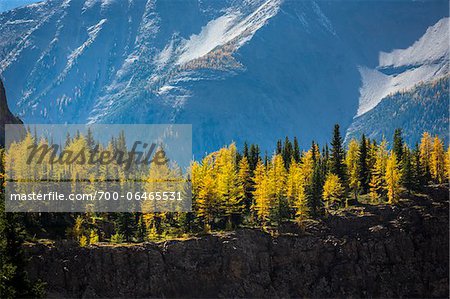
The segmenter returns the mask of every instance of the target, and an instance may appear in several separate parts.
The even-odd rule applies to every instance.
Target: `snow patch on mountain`
[[[249,15],[245,15],[238,9],[231,9],[225,14],[211,21],[205,26],[204,26],[199,34],[190,36],[189,40],[184,43],[180,50],[181,54],[175,64],[182,65],[188,62],[206,55],[219,46],[224,45],[231,42],[235,42],[237,48],[243,45],[246,41],[250,40],[254,33],[264,25],[272,17],[277,14],[281,0],[268,0],[257,9]]]
[[[407,70],[400,74],[396,75],[387,75],[380,71],[371,69],[361,66],[359,70],[362,77],[363,84],[360,90],[360,103],[356,117],[360,116],[365,113],[371,110],[375,107],[386,97],[397,92],[405,91],[410,89],[421,83],[430,81],[448,74],[448,62],[444,64],[439,64],[423,65],[417,68]]]
[[[433,26],[429,27],[424,35],[410,47],[406,49],[397,49],[389,53],[380,52],[379,59],[379,66],[382,68],[391,67],[414,66],[429,63],[434,63],[444,58],[448,59],[449,51],[449,39],[450,25],[449,18],[443,18]]]
[[[65,76],[68,72],[73,66],[76,59],[83,54],[83,53],[95,40],[102,29],[104,23],[105,24],[107,20],[108,19],[101,19],[100,22],[95,25],[91,26],[87,28],[88,37],[86,41],[72,52],[68,57],[67,64],[61,75],[60,79]]]
[[[167,44],[161,52],[156,56],[155,61],[154,61],[158,68],[159,69],[160,69],[166,65],[169,61],[173,54],[174,42],[172,39],[169,44]]]
[[[211,21],[206,25],[198,35],[192,35],[190,38],[181,49],[182,53],[179,58],[176,64],[181,65],[187,62],[203,56],[207,54],[211,51],[218,46],[223,44],[226,42],[227,36],[226,36],[233,24],[233,20],[234,22],[238,16],[233,14],[228,14]]]
[[[448,74],[449,69],[449,18],[443,18],[433,26],[429,27],[423,36],[411,46],[406,49],[397,49],[389,53],[381,52],[379,56],[379,66],[375,69],[370,69],[366,67],[358,67],[362,78],[362,85],[360,89],[360,97],[358,110],[355,118],[360,116],[376,107],[385,97],[394,93],[408,90],[420,83],[425,83]]]
[[[20,20],[8,21],[4,24],[7,25],[18,25],[26,23],[30,23],[34,22],[34,20],[26,19],[18,19]]]

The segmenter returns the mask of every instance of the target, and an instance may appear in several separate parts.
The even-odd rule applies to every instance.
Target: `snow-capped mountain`
[[[379,65],[376,69],[372,69],[365,67],[360,67],[360,71],[362,78],[361,94],[358,111],[356,116],[358,117],[376,107],[381,100],[390,94],[410,89],[419,83],[425,83],[439,78],[448,74],[449,60],[449,42],[450,18],[443,18],[433,26],[429,27],[423,36],[411,46],[406,49],[396,49],[389,53],[380,52],[379,59]]]
[[[406,46],[424,30],[446,14],[448,3],[444,1],[428,3],[418,1],[394,4],[362,2],[349,3],[279,0],[188,0],[184,1],[156,0],[48,0],[0,14],[0,72],[7,88],[11,109],[28,123],[193,123],[194,152],[199,154],[235,140],[240,144],[245,140],[258,143],[269,150],[274,140],[287,136],[299,136],[303,145],[309,145],[311,138],[322,142],[328,138],[333,124],[339,122],[344,129],[349,126],[358,108],[360,77],[357,65],[372,65],[371,50],[386,51],[388,46]],[[392,27],[392,18],[386,11],[406,13],[400,25]],[[397,54],[392,54],[392,58],[383,58],[383,66],[389,66],[389,59],[401,62]],[[341,13],[342,5],[358,13]],[[359,24],[360,35],[354,34],[355,23]],[[348,21],[350,16],[355,16],[353,23]],[[375,21],[382,25],[373,27]]]
[[[415,125],[411,120],[425,118],[418,112],[413,115],[408,115],[409,111],[404,111],[408,105],[402,105],[402,109],[389,111],[388,107],[399,109],[396,105],[388,103],[382,107],[377,107],[383,102],[394,101],[401,95],[402,101],[409,96],[413,102],[418,99],[412,96],[419,90],[424,94],[427,94],[422,91],[435,85],[426,83],[435,82],[440,78],[448,78],[449,72],[449,44],[450,18],[443,18],[427,29],[423,36],[406,49],[396,49],[388,53],[380,52],[379,57],[379,64],[377,68],[360,67],[362,83],[358,110],[354,121],[347,131],[347,137],[354,137],[364,132],[373,137],[389,136],[390,132],[395,130],[395,126]],[[427,121],[417,122],[416,130],[409,133],[408,139],[414,142],[420,139],[421,131],[427,129],[434,133],[442,133],[442,128],[448,129],[448,87],[443,89],[440,96],[433,101],[426,100],[433,95],[428,95],[421,101],[440,108],[447,107],[443,109],[435,109],[440,114],[433,113],[433,118],[427,117]],[[377,125],[369,120],[373,119],[376,114],[376,120],[385,123]],[[379,110],[384,110],[386,120],[381,118]],[[440,120],[440,127],[433,122]],[[429,124],[434,123],[434,130]],[[393,118],[398,118],[394,123]],[[404,114],[403,118],[398,116]],[[446,139],[448,134],[444,134]]]

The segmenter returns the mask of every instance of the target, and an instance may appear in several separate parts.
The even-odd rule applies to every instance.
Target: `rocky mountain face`
[[[189,123],[193,125],[194,152],[197,157],[234,140],[240,145],[246,140],[260,144],[263,149],[270,149],[279,137],[298,135],[302,146],[309,146],[312,139],[322,143],[326,141],[334,124],[339,123],[346,129],[357,112],[360,95],[361,75],[357,66],[376,67],[379,52],[408,47],[422,36],[427,28],[448,15],[448,1],[324,1],[264,0],[221,1],[209,0],[165,1],[155,0],[47,0],[0,14],[0,73],[11,88],[8,92],[12,109],[28,123]]]
[[[4,146],[5,142],[5,124],[21,124],[22,122],[21,120],[12,114],[8,107],[8,105],[6,97],[6,93],[2,80],[0,80],[0,146]]]
[[[320,221],[305,222],[301,229],[296,225],[286,225],[280,229],[281,233],[273,236],[257,230],[243,229],[233,232],[187,239],[127,246],[113,245],[99,245],[82,248],[70,243],[28,245],[26,251],[31,259],[28,268],[31,277],[47,281],[48,297],[81,297],[85,298],[108,297],[319,297],[448,297],[449,293],[449,241],[448,188],[429,188],[427,192],[430,196],[413,197],[408,200],[402,200],[399,206],[362,206],[329,217]]]

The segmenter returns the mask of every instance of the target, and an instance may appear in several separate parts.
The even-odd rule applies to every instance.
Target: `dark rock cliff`
[[[6,94],[4,86],[2,80],[0,80],[0,146],[4,146],[5,140],[5,124],[22,124],[22,121],[18,118],[13,115],[10,111],[7,104]]]
[[[448,189],[431,188],[428,193],[433,197],[417,197],[403,201],[397,206],[364,206],[329,217],[325,220],[307,222],[301,230],[294,226],[282,228],[285,232],[275,236],[254,229],[244,229],[220,235],[210,235],[196,238],[127,246],[114,246],[102,245],[80,248],[67,243],[48,245],[29,245],[26,250],[31,258],[28,268],[31,278],[40,278],[47,281],[48,297],[313,297],[448,297],[449,250]]]

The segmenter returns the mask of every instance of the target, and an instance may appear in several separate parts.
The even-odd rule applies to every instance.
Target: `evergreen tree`
[[[421,141],[419,146],[420,152],[420,163],[423,168],[423,174],[425,182],[426,184],[430,179],[431,181],[431,156],[433,149],[433,141],[429,133],[428,132],[424,132],[422,136]]]
[[[133,214],[134,213],[123,212],[121,213],[117,213],[117,218],[115,223],[116,225],[116,230],[119,234],[123,235],[126,242],[130,242],[132,237],[133,237],[135,229],[135,221],[134,223],[135,218]]]
[[[325,144],[324,149],[323,147],[323,152],[322,156],[323,162],[322,167],[323,169],[324,179],[326,176],[330,171],[330,157],[328,144]]]
[[[136,231],[135,237],[138,242],[142,242],[146,240],[147,233],[146,228],[145,222],[142,214],[140,214],[138,219]]]
[[[247,159],[248,158],[244,156],[239,163],[239,169],[238,176],[239,184],[242,186],[244,194],[244,198],[245,208],[247,212],[251,206],[252,202],[253,182],[251,177],[251,173],[249,164]]]
[[[248,161],[249,157],[249,151],[247,142],[244,142],[243,151],[243,152],[242,156],[247,158]]]
[[[370,169],[368,164],[369,160],[368,149],[368,143],[366,139],[364,133],[361,138],[361,141],[359,147],[359,167],[358,165],[359,173],[359,180],[362,194],[366,194],[369,190],[369,184],[370,180],[369,179]]]
[[[300,161],[301,155],[299,146],[298,142],[297,137],[294,137],[293,154],[293,158],[298,164]]]
[[[267,168],[269,164],[269,157],[267,151],[265,151],[264,158],[264,166]]]
[[[90,127],[89,126],[87,130],[86,141],[87,145],[90,150],[94,149],[95,145],[95,141],[94,138],[93,133]]]
[[[318,144],[315,143],[315,141],[312,141],[311,149],[313,162],[315,163],[319,162],[320,158],[320,153]]]
[[[345,152],[343,147],[343,143],[338,123],[334,127],[333,138],[331,144],[332,148],[331,150],[330,165],[330,169],[331,173],[336,174],[340,179],[341,183],[344,187],[345,190],[347,190],[348,183],[347,182],[346,169],[344,161],[345,159]]]
[[[251,144],[250,148],[249,161],[250,168],[252,172],[252,174],[255,169],[257,164],[260,159],[260,150],[258,146],[259,145]]]
[[[285,167],[287,168],[285,169],[289,169],[289,168],[293,153],[293,147],[288,137],[286,137],[284,143],[282,151],[282,155]]]
[[[276,149],[276,153],[277,155],[281,155],[282,153],[282,142],[280,138],[277,142]]]
[[[424,173],[424,168],[422,164],[421,163],[422,159],[421,161],[420,149],[418,143],[416,143],[414,150],[413,148],[411,159],[412,157],[413,177],[413,189],[418,191],[422,188],[426,181]]]
[[[396,155],[397,159],[397,163],[398,162],[402,161],[403,157],[403,150],[404,144],[402,135],[402,131],[400,128],[396,128],[398,129],[395,129],[393,139],[393,150]]]
[[[404,188],[409,192],[415,188],[414,173],[412,158],[412,155],[410,151],[407,146],[404,146],[403,155],[401,166],[401,183]]]

